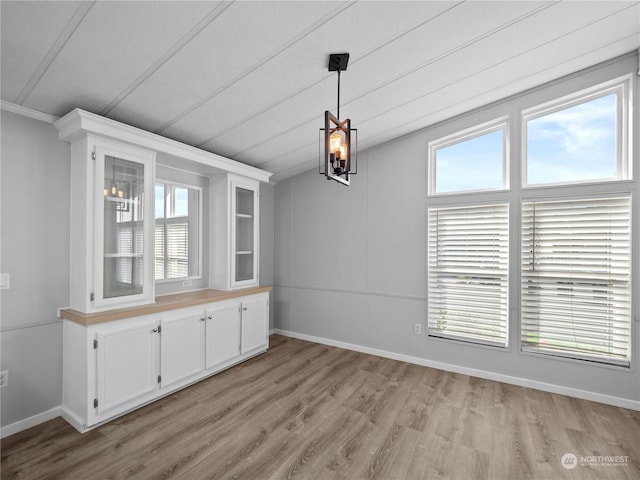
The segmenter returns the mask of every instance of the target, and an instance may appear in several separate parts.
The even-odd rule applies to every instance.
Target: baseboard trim
[[[19,432],[35,426],[63,415],[63,411],[61,406],[59,406],[27,418],[2,427],[0,429],[0,438],[4,438]]]
[[[633,410],[640,411],[640,402],[562,386],[507,375],[440,362],[359,345],[280,329],[273,329],[276,334],[322,344],[396,360],[442,370],[500,382],[539,390],[596,402]]]

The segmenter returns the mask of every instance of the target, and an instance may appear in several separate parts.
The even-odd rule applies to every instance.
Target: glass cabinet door
[[[232,191],[234,207],[233,209],[234,233],[232,240],[233,244],[232,261],[232,283],[238,286],[253,284],[257,281],[257,254],[256,250],[257,236],[257,228],[256,223],[257,215],[257,190],[249,187],[234,185]]]
[[[236,187],[235,191],[236,199],[236,213],[235,217],[236,227],[236,237],[235,254],[236,258],[235,267],[235,281],[238,282],[250,280],[254,278],[253,264],[254,250],[253,239],[254,221],[254,191],[239,187]]]
[[[97,182],[95,228],[95,274],[94,281],[95,307],[115,307],[121,304],[126,305],[147,303],[153,299],[152,231],[153,223],[153,154],[145,155],[135,150],[129,155],[127,150],[121,147],[117,150],[106,148],[96,147],[96,178]]]
[[[104,186],[104,232],[103,255],[103,299],[131,295],[141,294],[143,290],[144,268],[144,204],[144,165],[106,155],[105,159]]]

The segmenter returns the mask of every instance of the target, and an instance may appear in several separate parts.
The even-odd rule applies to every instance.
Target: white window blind
[[[433,207],[428,209],[428,323],[429,335],[459,339],[485,344],[506,346],[508,337],[508,204],[454,207]]]
[[[522,221],[522,349],[526,350],[615,364],[629,365],[631,316],[630,279],[631,271],[630,196],[613,198],[598,198],[583,200],[574,200],[523,202]]]

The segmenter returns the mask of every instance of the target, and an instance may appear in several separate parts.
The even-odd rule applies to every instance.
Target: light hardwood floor
[[[240,479],[510,479],[640,479],[640,412],[442,371],[289,338],[273,335],[269,352],[82,435],[59,418],[2,440],[1,479],[22,478],[32,480],[48,478],[79,479],[123,478]],[[565,453],[576,454],[578,466],[565,470],[560,461]],[[628,459],[615,465],[585,457],[614,455]]]

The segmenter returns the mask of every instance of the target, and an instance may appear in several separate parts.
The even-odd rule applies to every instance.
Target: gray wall
[[[57,130],[50,124],[8,112],[2,110],[1,125],[2,136],[0,173],[1,177],[0,202],[1,206],[0,271],[10,274],[10,289],[0,292],[1,358],[1,369],[9,371],[9,384],[0,390],[2,426],[45,412],[60,405],[62,397],[62,325],[56,314],[56,309],[69,304],[69,207],[70,145],[59,140]]]
[[[502,349],[426,337],[426,225],[427,145],[430,140],[506,114],[517,115],[518,110],[624,74],[637,72],[637,56],[628,55],[621,59],[470,113],[362,153],[359,158],[358,173],[348,188],[319,176],[316,169],[278,183],[275,194],[276,223],[275,240],[275,328],[283,333],[333,344],[346,343],[348,347],[361,350],[375,349],[391,356],[407,356],[425,364],[432,364],[459,371],[475,371],[482,376],[512,380],[516,383],[540,386],[544,384],[581,391],[591,398],[615,397],[625,404],[640,402],[639,347],[640,327],[634,322],[632,369],[619,368],[520,353],[517,340],[519,296],[512,291],[511,347]],[[638,154],[635,148],[634,168],[636,179],[629,187],[638,192]],[[361,140],[366,137],[366,122],[361,126],[353,119],[358,127]],[[414,335],[415,323],[421,324],[423,335]],[[512,154],[519,158],[518,145],[512,145]],[[634,267],[637,280],[640,275],[637,258]],[[638,297],[636,293],[635,306],[636,321],[638,314]]]

